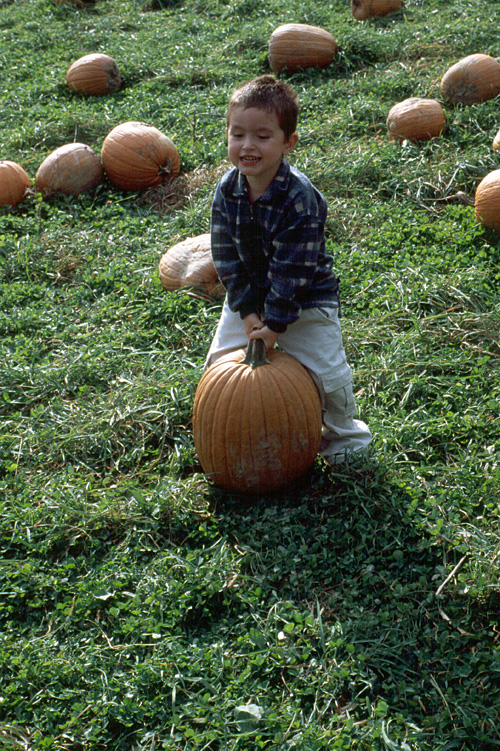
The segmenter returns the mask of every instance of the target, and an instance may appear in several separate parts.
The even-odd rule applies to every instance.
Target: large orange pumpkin
[[[41,193],[47,196],[57,193],[76,195],[95,188],[101,183],[104,177],[104,170],[98,154],[89,146],[81,143],[71,143],[62,146],[53,151],[42,163],[39,167],[35,177],[36,186]]]
[[[365,20],[372,17],[383,16],[401,9],[403,5],[402,0],[351,0],[351,9],[353,17],[359,21]]]
[[[168,249],[159,262],[159,272],[162,285],[166,291],[173,291],[181,288],[188,287],[196,289],[211,297],[225,297],[225,290],[220,281],[212,259],[211,250],[211,239],[210,232],[193,237],[187,238]]]
[[[180,165],[180,159],[177,149],[171,139],[155,127],[136,121],[128,121],[117,126],[107,135],[102,145],[101,156],[105,171],[110,181],[118,187],[127,190],[142,190],[165,182],[179,173]]]
[[[416,97],[412,97],[394,105],[390,110],[387,119],[387,127],[389,135],[393,140],[401,141],[407,139],[413,141],[424,141],[442,134],[446,124],[446,120],[443,108],[437,100]]]
[[[21,202],[25,199],[27,191],[30,187],[30,180],[23,167],[13,161],[5,160],[0,162],[0,205],[9,205],[13,206]]]
[[[495,97],[500,93],[500,62],[488,55],[477,52],[462,59],[450,67],[442,77],[440,86],[443,97],[451,104],[461,103],[466,105],[474,103],[479,103]]]
[[[66,81],[69,88],[76,92],[91,95],[103,95],[116,92],[119,88],[121,83],[121,76],[116,62],[109,56],[103,53],[94,53],[83,56],[71,64],[66,74]]]
[[[268,55],[271,68],[276,74],[285,71],[294,72],[300,69],[315,67],[324,68],[331,64],[337,51],[337,45],[332,35],[327,31],[321,28],[304,24],[289,23],[281,25],[273,31],[269,41]]]
[[[274,349],[266,355],[263,340],[257,339],[249,342],[248,348],[222,357],[207,369],[200,380],[194,399],[193,416],[194,441],[201,466],[217,485],[231,491],[247,493],[261,493],[275,490],[294,482],[312,466],[320,445],[322,420],[320,396],[308,371],[296,359],[285,353]]]
[[[476,220],[484,226],[500,233],[500,168],[491,172],[484,177],[477,187],[475,194],[474,211]]]

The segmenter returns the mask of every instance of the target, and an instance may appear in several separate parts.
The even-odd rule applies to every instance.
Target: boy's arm
[[[211,250],[213,262],[219,277],[226,290],[228,303],[231,310],[239,312],[242,318],[251,313],[258,314],[259,304],[255,297],[247,271],[239,256],[233,241],[230,229],[231,222],[225,207],[223,198],[219,186],[212,205],[211,222]]]
[[[324,279],[334,275],[331,269],[331,262],[326,255],[323,218],[313,213],[302,213],[294,212],[288,219],[287,225],[273,240],[274,252],[269,267],[270,288],[267,294],[264,315],[264,320],[267,326],[279,335],[299,317],[301,310],[300,297],[311,285],[321,263],[324,268]]]

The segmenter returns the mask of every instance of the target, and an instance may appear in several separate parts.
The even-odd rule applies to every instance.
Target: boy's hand
[[[262,339],[265,344],[266,350],[272,349],[275,345],[279,337],[279,333],[273,331],[263,324],[262,326],[251,331],[249,335],[249,339]]]
[[[249,339],[251,334],[254,330],[263,328],[264,324],[260,317],[257,313],[252,313],[247,315],[243,320],[246,335]]]

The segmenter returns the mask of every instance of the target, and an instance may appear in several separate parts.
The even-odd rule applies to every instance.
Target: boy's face
[[[228,141],[228,156],[233,165],[246,176],[251,187],[255,187],[259,192],[263,192],[273,180],[280,166],[283,155],[287,155],[294,147],[298,139],[297,134],[293,134],[287,139],[280,125],[276,113],[255,107],[244,108],[236,107],[231,114],[228,128],[226,132]]]

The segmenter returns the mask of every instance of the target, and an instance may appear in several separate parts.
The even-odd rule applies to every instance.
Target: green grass
[[[421,146],[389,143],[384,122],[392,105],[409,96],[440,97],[440,77],[453,62],[476,51],[499,56],[497,0],[407,0],[403,12],[357,24],[346,0],[265,3],[261,0],[103,0],[83,8],[43,0],[0,3],[0,158],[20,162],[33,180],[44,157],[66,142],[83,141],[99,152],[104,138],[118,122],[141,119],[172,137],[182,159],[182,195],[172,204],[168,192],[126,193],[105,182],[94,193],[42,201],[35,193],[15,209],[0,207],[0,740],[6,748],[31,750],[314,751],[321,748],[392,751],[488,750],[500,747],[500,590],[499,586],[500,422],[500,240],[476,223],[473,207],[450,197],[461,191],[472,200],[478,182],[499,163],[490,145],[500,125],[497,100],[452,108],[444,102],[448,128],[443,136]],[[183,293],[166,294],[159,283],[158,262],[167,248],[185,237],[208,231],[212,193],[225,165],[224,116],[228,94],[237,83],[268,70],[267,45],[272,29],[284,22],[310,23],[330,30],[340,51],[329,69],[300,72],[291,78],[302,103],[298,145],[291,160],[321,188],[330,206],[326,240],[343,287],[345,341],[361,414],[375,434],[371,455],[333,471],[318,462],[294,490],[250,499],[224,493],[209,483],[197,461],[191,433],[192,402],[221,304]],[[81,98],[66,89],[64,74],[74,59],[97,50],[116,59],[124,84],[113,96]]]

